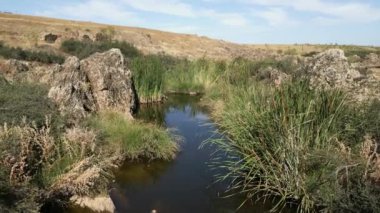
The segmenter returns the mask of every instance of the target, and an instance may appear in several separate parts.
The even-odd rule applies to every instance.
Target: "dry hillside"
[[[12,46],[17,46],[25,48],[33,48],[37,46],[45,48],[57,48],[63,40],[71,38],[78,39],[82,39],[85,34],[93,39],[97,33],[104,29],[113,29],[115,32],[115,39],[127,41],[134,44],[139,49],[145,53],[164,53],[175,56],[193,58],[206,57],[220,59],[228,59],[238,57],[255,58],[259,58],[274,54],[280,48],[283,52],[293,47],[305,52],[315,50],[320,48],[313,46],[302,46],[272,45],[241,45],[219,40],[212,39],[202,36],[184,34],[180,34],[140,28],[107,25],[88,22],[73,21],[31,16],[0,13],[0,39]],[[55,43],[45,43],[44,36],[50,33],[57,35],[59,36]]]
[[[107,29],[111,29],[115,32],[114,38],[118,40],[123,40],[132,43],[144,53],[165,53],[171,55],[180,57],[195,58],[205,57],[217,59],[228,59],[240,57],[255,59],[264,58],[279,53],[302,54],[308,53],[316,51],[320,52],[332,46],[312,45],[269,45],[265,44],[259,45],[245,45],[228,42],[195,35],[173,33],[140,28],[99,24],[91,22],[83,22],[32,16],[3,13],[0,13],[0,41],[3,41],[9,45],[25,48],[40,48],[57,50],[62,41],[70,38],[81,39],[86,35],[93,40],[96,34],[102,30]],[[49,43],[45,41],[45,36],[51,33],[59,37],[54,43]]]

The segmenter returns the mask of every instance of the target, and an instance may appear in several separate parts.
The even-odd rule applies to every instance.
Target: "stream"
[[[270,202],[248,202],[237,210],[245,198],[237,196],[227,197],[222,193],[228,188],[227,183],[214,183],[216,171],[210,168],[209,163],[215,148],[210,146],[200,149],[201,143],[210,138],[221,138],[216,132],[216,128],[209,117],[209,112],[198,104],[201,97],[196,96],[172,95],[164,104],[141,107],[137,117],[147,122],[152,122],[170,129],[173,134],[181,138],[181,150],[175,160],[170,162],[157,161],[149,162],[127,162],[116,173],[116,178],[110,194],[118,212],[147,213],[153,212],[162,213],[222,213],[237,212],[241,213],[250,212],[268,212],[274,205]]]

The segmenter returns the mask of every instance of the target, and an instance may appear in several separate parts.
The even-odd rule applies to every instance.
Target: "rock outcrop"
[[[315,56],[307,61],[304,68],[310,77],[310,82],[313,87],[323,89],[339,89],[347,91],[352,98],[359,101],[374,98],[380,98],[380,87],[379,82],[370,72],[360,72],[352,66],[349,63],[343,52],[345,51],[338,49],[330,49]]]
[[[374,53],[371,53],[367,55],[363,63],[364,65],[369,66],[380,66],[380,59],[379,55],[378,55]]]
[[[358,71],[351,68],[344,54],[343,50],[335,49],[331,49],[327,51],[319,54],[312,58],[308,64],[306,69],[311,76],[311,83],[312,85],[324,88],[350,88],[354,86],[354,81],[360,79],[361,75]]]
[[[0,59],[0,74],[2,74],[7,81],[12,82],[20,82],[39,83],[49,85],[52,81],[53,73],[54,73],[60,70],[60,65],[56,64],[45,64],[38,62],[20,61],[22,60],[10,59],[8,60]]]
[[[291,76],[277,69],[270,67],[267,68],[263,70],[265,71],[262,72],[267,72],[269,75],[270,81],[277,87],[284,83],[285,82],[290,80],[291,78]]]
[[[0,71],[3,75],[8,81],[10,80],[12,81],[15,75],[25,72],[29,70],[29,64],[28,62],[20,61],[15,59],[11,59],[9,60],[3,61],[3,60],[1,61],[0,66],[1,67]]]
[[[55,101],[59,106],[60,111],[65,115],[74,120],[79,120],[85,117],[90,113],[105,110],[113,110],[123,112],[127,116],[131,116],[137,105],[137,96],[135,91],[131,72],[128,68],[123,55],[118,49],[112,49],[103,53],[96,53],[89,57],[80,61],[75,57],[69,57],[61,67],[59,71],[54,74],[52,86],[49,92],[49,97]]]

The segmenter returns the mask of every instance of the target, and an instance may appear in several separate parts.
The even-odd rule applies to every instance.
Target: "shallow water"
[[[154,161],[149,163],[145,162],[126,163],[116,174],[116,180],[111,191],[111,196],[118,212],[135,212],[147,213],[152,211],[168,213],[194,212],[201,213],[205,212],[209,213],[216,212],[220,213],[235,212],[268,212],[274,204],[267,202],[247,203],[237,211],[244,198],[236,196],[226,198],[222,193],[228,185],[220,183],[215,185],[215,171],[210,169],[207,163],[210,162],[211,154],[215,151],[215,147],[208,147],[199,149],[200,144],[205,140],[212,138],[220,138],[221,136],[215,133],[216,127],[209,118],[207,110],[198,105],[199,97],[181,96],[178,95],[170,97],[167,103],[158,106],[142,107],[138,115],[139,118],[149,122],[153,122],[171,129],[174,134],[178,135],[182,138],[181,147],[181,151],[175,160],[171,162]]]

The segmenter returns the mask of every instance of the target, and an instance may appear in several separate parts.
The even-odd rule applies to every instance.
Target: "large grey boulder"
[[[128,68],[125,59],[119,49],[112,49],[103,53],[96,53],[87,58],[80,61],[75,57],[69,57],[61,67],[59,71],[54,73],[53,81],[49,93],[49,97],[57,103],[62,114],[70,118],[75,122],[85,117],[90,113],[106,110],[110,110],[122,112],[127,116],[131,117],[133,112],[136,108],[137,104],[137,96],[135,91],[131,72]]]
[[[344,54],[344,51],[339,49],[330,49],[315,56],[307,60],[304,67],[307,73],[310,77],[310,83],[312,87],[322,89],[340,89],[348,92],[351,98],[359,101],[374,98],[379,98],[380,90],[379,82],[370,73],[360,72],[354,67],[350,65]]]

